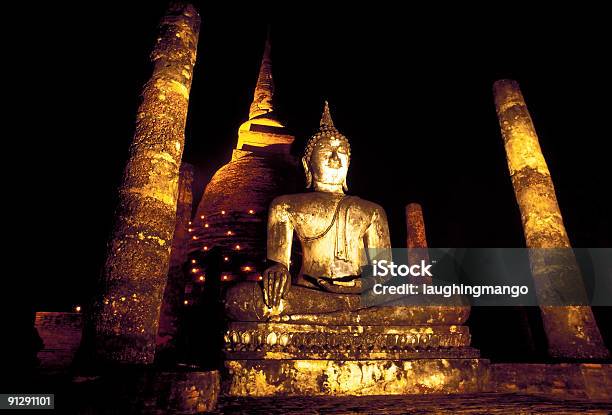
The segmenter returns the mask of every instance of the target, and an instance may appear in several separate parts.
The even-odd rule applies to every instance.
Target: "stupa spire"
[[[271,112],[274,110],[272,102],[274,91],[274,84],[272,76],[271,48],[270,35],[270,29],[268,26],[267,36],[257,82],[255,89],[252,103],[250,107],[249,116],[249,120],[254,118]]]

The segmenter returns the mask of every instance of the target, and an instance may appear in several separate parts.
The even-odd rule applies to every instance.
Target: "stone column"
[[[179,173],[185,138],[184,134],[190,90],[196,56],[200,19],[194,6],[173,1],[161,22],[156,43],[150,56],[153,66],[152,75],[143,88],[130,155],[119,191],[119,203],[104,269],[102,298],[94,305],[95,351],[98,360],[122,363],[147,364],[153,363],[161,302],[168,272],[171,246],[175,226]]]
[[[497,114],[502,133],[510,175],[521,215],[526,244],[530,251],[530,262],[548,343],[548,351],[551,357],[576,359],[604,358],[609,355],[595,321],[591,308],[587,305],[585,292],[579,269],[572,251],[559,208],[552,179],[540,147],[537,135],[518,83],[512,80],[500,80],[494,83],[493,89]],[[554,305],[560,292],[568,294],[575,300],[580,300],[576,305],[566,306]]]
[[[409,203],[405,208],[407,231],[407,248],[427,248],[427,244],[424,220],[423,215],[422,208],[419,203]]]
[[[158,336],[157,341],[156,360],[164,360],[165,356],[175,349],[176,345],[174,341],[179,328],[179,318],[186,282],[184,267],[187,260],[187,245],[190,235],[189,230],[191,226],[192,200],[192,190],[194,170],[192,165],[183,162],[180,171],[176,222],[172,246],[168,276],[160,314]]]
[[[408,259],[409,264],[419,264],[421,260],[429,262],[429,256],[427,250],[428,246],[426,236],[423,214],[421,205],[417,203],[411,203],[406,206],[405,210],[407,231],[407,237]],[[423,277],[423,281],[418,282],[431,284],[431,278],[427,277]]]

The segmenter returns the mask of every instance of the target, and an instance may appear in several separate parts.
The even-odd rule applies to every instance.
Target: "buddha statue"
[[[375,203],[345,194],[347,187],[346,179],[351,155],[348,139],[335,128],[326,102],[318,133],[309,140],[302,160],[309,192],[279,196],[273,200],[269,209],[267,243],[267,257],[271,264],[264,272],[262,282],[241,282],[229,288],[224,298],[226,313],[230,320],[224,339],[225,368],[228,374],[228,395],[235,396],[383,395],[388,394],[469,392],[478,390],[478,379],[482,377],[478,350],[470,347],[469,328],[462,325],[470,313],[465,305],[421,302],[408,304],[401,298],[383,298],[376,303],[365,302],[374,284],[387,282],[367,271],[373,260],[391,259],[390,235],[385,210]],[[296,276],[289,273],[293,239],[299,240],[302,251],[301,267]]]
[[[306,177],[306,186],[314,191],[280,196],[273,200],[269,209],[267,245],[267,257],[272,265],[264,271],[262,284],[251,282],[238,283],[227,291],[224,302],[227,314],[233,321],[264,321],[332,325],[358,324],[377,325],[461,324],[467,317],[469,309],[463,307],[435,306],[407,306],[388,304],[381,306],[366,306],[360,295],[382,281],[370,276],[362,276],[362,270],[374,259],[390,259],[391,249],[389,230],[385,210],[378,204],[347,194],[347,174],[350,161],[350,142],[335,127],[326,101],[318,132],[308,141],[302,161]],[[299,274],[292,280],[289,270],[294,234],[300,242],[303,256]],[[373,253],[376,257],[368,258]]]

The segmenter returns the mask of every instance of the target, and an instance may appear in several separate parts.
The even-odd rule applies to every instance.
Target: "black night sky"
[[[491,91],[493,80],[506,77],[516,79],[521,85],[555,184],[558,198],[572,244],[577,247],[612,247],[610,190],[610,88],[609,40],[602,25],[568,13],[548,13],[545,23],[524,10],[467,19],[407,10],[361,10],[361,16],[327,11],[274,13],[222,13],[205,6],[186,134],[187,146],[183,159],[197,166],[195,197],[197,202],[211,174],[229,159],[240,123],[246,119],[265,39],[267,21],[271,24],[273,65],[278,113],[297,137],[295,151],[299,155],[306,140],[318,126],[323,100],[328,98],[336,126],[351,140],[353,156],[349,173],[349,192],[380,203],[388,213],[394,246],[405,246],[404,204],[415,201],[423,204],[429,244],[436,247],[524,247],[520,218],[506,164]],[[149,2],[84,4],[76,12],[74,6],[51,4],[41,11],[40,38],[31,48],[45,70],[37,72],[29,138],[37,149],[32,161],[40,175],[35,191],[41,217],[37,217],[41,255],[49,270],[32,273],[34,309],[65,311],[87,300],[101,267],[116,200],[116,191],[132,137],[139,92],[150,71],[147,58],[155,38],[155,28],[165,7]]]

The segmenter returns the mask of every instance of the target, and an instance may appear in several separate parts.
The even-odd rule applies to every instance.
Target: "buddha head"
[[[309,139],[302,161],[306,177],[306,187],[309,188],[313,186],[313,181],[327,185],[341,185],[344,191],[348,190],[346,180],[350,158],[350,145],[348,139],[335,128],[330,113],[328,103],[326,101],[318,132]]]

